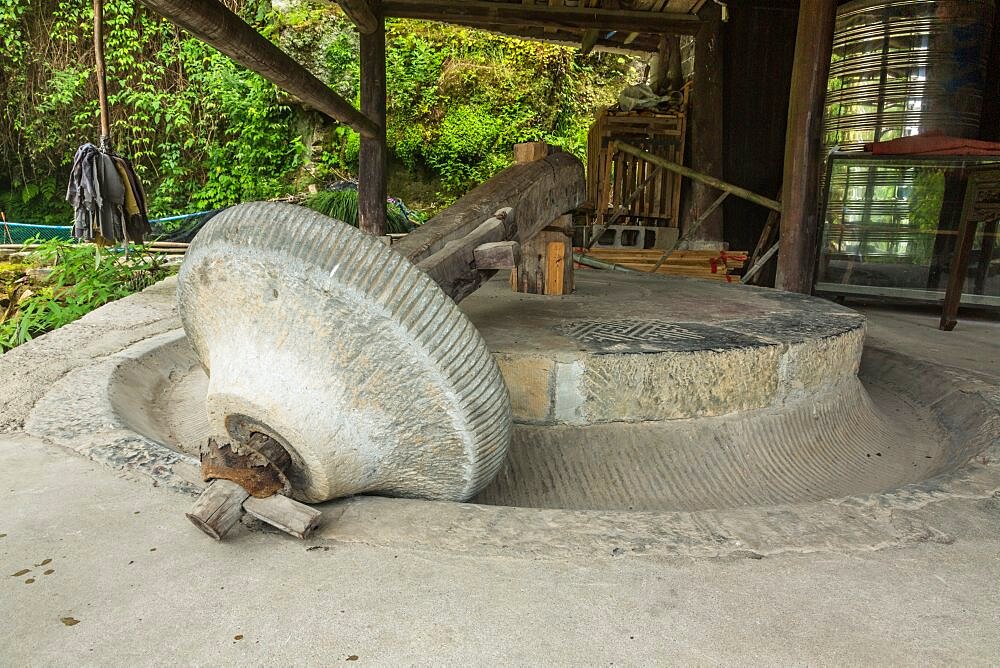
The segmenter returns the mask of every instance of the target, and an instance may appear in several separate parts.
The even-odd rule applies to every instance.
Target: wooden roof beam
[[[365,34],[372,34],[383,25],[383,21],[373,5],[372,0],[336,0],[341,8],[355,25],[360,33]]]
[[[480,0],[382,0],[381,5],[384,16],[446,22],[474,26],[486,25],[524,27],[546,27],[579,30],[595,29],[613,31],[635,32],[639,28],[643,33],[695,35],[700,24],[698,17],[690,14],[606,9],[600,8],[512,4],[504,2],[488,2]]]
[[[300,64],[228,9],[217,0],[142,0],[148,7],[244,66],[333,119],[344,123],[367,138],[379,137],[379,126],[337,94]]]
[[[584,32],[557,29],[553,32],[546,32],[540,27],[534,28],[504,25],[494,25],[475,23],[453,22],[454,25],[462,25],[490,32],[527,39],[568,46],[581,47],[584,37]],[[611,38],[602,37],[599,32],[597,41],[591,51],[596,50],[632,55],[645,56],[657,50],[658,42],[658,36],[652,35],[641,35],[639,39],[627,45],[623,45],[622,41]],[[625,38],[625,33],[616,33],[616,37]]]

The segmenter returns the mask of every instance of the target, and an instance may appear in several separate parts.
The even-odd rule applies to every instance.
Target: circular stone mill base
[[[776,291],[683,278],[665,278],[586,270],[577,273],[575,293],[561,298],[513,293],[499,276],[460,304],[494,353],[511,396],[515,425],[510,452],[497,478],[469,504],[358,497],[323,504],[327,520],[317,536],[374,542],[402,540],[461,549],[568,549],[579,553],[627,543],[630,550],[708,554],[752,548],[759,551],[839,541],[867,546],[907,538],[880,513],[860,513],[857,508],[915,504],[996,474],[969,464],[979,453],[995,447],[995,425],[981,415],[996,415],[996,391],[892,353],[868,349],[859,379],[866,325],[861,315],[826,301]],[[56,382],[25,420],[25,431],[69,447],[112,466],[155,479],[162,486],[189,493],[199,491],[197,452],[209,429],[203,401],[208,379],[181,329],[173,328],[142,340]],[[174,279],[110,307],[142,317],[144,304],[172,299]],[[86,420],[61,420],[74,405],[88,406]]]

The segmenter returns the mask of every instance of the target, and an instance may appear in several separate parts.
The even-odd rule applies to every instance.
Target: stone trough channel
[[[326,517],[316,539],[420,543],[469,551],[594,552],[623,551],[696,554],[821,548],[832,541],[864,548],[927,538],[917,519],[901,526],[891,511],[921,506],[943,496],[985,489],[996,483],[997,393],[995,386],[890,352],[864,347],[865,323],[860,314],[825,301],[767,290],[695,280],[580,271],[573,295],[558,298],[512,293],[505,279],[496,278],[460,304],[495,356],[511,396],[514,424],[511,449],[498,477],[469,504],[360,496],[322,504]],[[73,327],[84,331],[113,317],[118,329],[144,332],[108,354],[78,365],[44,388],[24,415],[24,431],[85,455],[138,479],[189,495],[199,492],[198,448],[210,434],[204,401],[208,378],[174,316],[175,278],[102,309],[57,334],[32,343],[32,354],[62,355],[74,340]]]

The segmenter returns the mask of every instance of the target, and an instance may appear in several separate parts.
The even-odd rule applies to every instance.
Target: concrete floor
[[[712,559],[654,556],[612,551],[599,558],[501,555],[401,543],[385,546],[327,538],[303,543],[277,534],[243,531],[226,543],[212,543],[182,519],[189,498],[122,477],[105,467],[15,432],[0,435],[0,620],[0,663],[5,665],[248,664],[325,664],[347,661],[388,664],[508,664],[792,663],[997,664],[1000,652],[1000,490],[990,498],[949,498],[920,508],[922,521],[948,529],[888,549],[864,550],[829,547],[804,553],[792,550],[761,558],[753,552]],[[998,379],[1000,323],[964,320],[952,334],[936,331],[933,311],[871,309],[870,346],[898,345],[905,353]]]

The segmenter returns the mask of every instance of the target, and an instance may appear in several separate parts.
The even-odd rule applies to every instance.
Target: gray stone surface
[[[91,313],[74,323],[26,343],[0,356],[0,433],[19,430],[32,406],[60,379],[77,367],[90,365],[120,351],[128,346],[181,326],[176,311],[176,279],[171,278],[157,284],[132,297],[109,304]]]
[[[513,395],[515,414],[525,425],[516,429],[512,452],[496,482],[476,498],[481,503],[563,509],[664,512],[712,510],[882,494],[956,472],[973,456],[990,448],[989,440],[972,432],[990,428],[982,386],[926,368],[923,373],[935,381],[913,384],[914,363],[874,351],[865,373],[869,389],[879,393],[874,405],[855,377],[863,333],[858,315],[822,301],[766,295],[757,302],[777,309],[771,340],[742,348],[704,349],[633,354],[592,354],[576,350],[559,332],[560,299],[534,305],[539,318],[523,314],[508,321],[503,333],[520,332],[525,338],[546,337],[556,347],[546,353],[502,351],[496,357]],[[25,431],[112,466],[189,494],[198,490],[197,452],[212,428],[204,400],[210,383],[180,330],[150,338],[100,360],[71,370],[51,386],[25,421]],[[520,300],[517,294],[492,295],[495,290],[484,293],[496,310]],[[128,302],[145,314],[147,294],[120,302],[118,317],[128,317]],[[759,333],[767,327],[758,311],[755,320],[722,320],[730,328],[736,321]],[[499,333],[495,319],[473,310],[489,337]],[[593,310],[607,309],[614,290],[601,292],[599,285]],[[725,301],[732,289],[725,285],[703,290]],[[806,308],[799,322],[785,307]],[[555,409],[561,426],[546,425]],[[913,394],[915,388],[933,388],[933,395]],[[591,419],[596,414],[611,416],[615,422]],[[709,310],[687,314],[715,318]],[[751,307],[759,291],[747,291]],[[572,362],[559,361],[566,353],[576,356]],[[701,324],[708,333],[719,325]],[[629,531],[642,534],[642,523]]]
[[[0,638],[0,661],[8,665],[325,664],[349,660],[379,664],[493,665],[514,663],[647,665],[657,663],[991,665],[1000,657],[997,611],[1000,607],[1000,488],[997,414],[982,403],[1000,404],[1000,324],[964,320],[954,333],[937,332],[934,313],[869,310],[869,355],[863,362],[894,394],[915,405],[934,403],[940,422],[968,445],[941,461],[938,479],[885,494],[821,504],[776,505],[767,508],[673,514],[576,512],[362,498],[328,504],[322,533],[307,544],[265,531],[242,529],[227,543],[209,541],[182,517],[190,498],[124,469],[116,471],[14,431],[0,437],[0,602],[5,626]],[[0,358],[4,374],[25,362],[38,365],[44,385],[66,377],[74,367],[107,363],[108,352],[56,359],[46,344],[91,345],[80,326]],[[47,390],[26,373],[1,385],[5,425],[15,424]],[[149,329],[177,327],[168,315]],[[115,308],[128,309],[139,300],[122,300]],[[948,468],[976,457],[959,472]]]
[[[399,536],[392,546],[372,544],[345,517],[327,519],[327,535],[305,543],[276,534],[239,530],[231,541],[215,544],[183,519],[186,498],[118,478],[109,470],[19,435],[0,437],[0,599],[4,613],[0,658],[6,665],[331,665],[354,657],[367,664],[496,665],[500,664],[647,665],[654,663],[988,665],[1000,657],[1000,637],[996,633],[1000,572],[1000,498],[941,501],[916,512],[897,512],[889,521],[912,539],[886,548],[849,549],[832,533],[813,551],[764,554],[742,547],[720,557],[660,557],[642,553],[617,539],[614,525],[574,524],[596,553],[574,554],[559,549],[560,529],[484,553],[475,543],[462,543],[463,525],[457,525],[443,545],[407,543],[409,513],[383,515]],[[772,523],[777,535],[785,517],[776,511]],[[945,537],[925,527],[946,527]]]
[[[670,420],[721,415],[769,407],[781,407],[855,379],[864,339],[864,317],[825,300],[786,296],[774,291],[686,278],[660,277],[582,270],[576,273],[576,293],[559,297],[513,294],[501,276],[488,284],[461,305],[496,355],[512,396],[515,421],[527,424],[588,424],[609,422]]]

